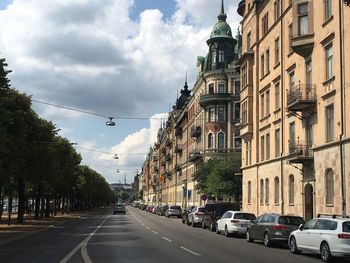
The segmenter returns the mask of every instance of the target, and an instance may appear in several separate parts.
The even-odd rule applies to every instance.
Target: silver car
[[[125,209],[125,205],[123,204],[116,204],[113,209],[113,213],[115,214],[120,213],[124,214],[126,213]]]
[[[169,206],[169,207],[165,212],[165,217],[168,217],[175,216],[179,218],[183,217],[182,216],[182,208],[179,206]]]
[[[195,228],[196,224],[201,224],[203,220],[204,210],[204,206],[200,206],[202,207],[194,207],[192,211],[188,214],[188,218],[189,224],[191,224],[193,228],[194,226]]]

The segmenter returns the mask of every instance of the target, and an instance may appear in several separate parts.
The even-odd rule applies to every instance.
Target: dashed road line
[[[151,229],[147,226],[146,225],[146,229],[150,230]]]
[[[171,243],[173,241],[168,238],[163,236],[162,239],[163,239]]]
[[[181,246],[181,250],[182,249],[192,254],[197,256],[201,256],[201,255],[191,250]]]
[[[155,231],[151,231],[155,234],[158,235],[159,233]]]

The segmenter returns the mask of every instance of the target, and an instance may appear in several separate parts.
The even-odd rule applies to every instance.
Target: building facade
[[[241,91],[240,95],[241,111],[242,159],[243,183],[243,209],[258,214],[266,212],[274,212],[299,215],[307,219],[314,217],[319,213],[350,214],[350,118],[349,113],[350,77],[346,73],[350,65],[350,53],[347,48],[350,44],[350,31],[344,26],[350,22],[350,8],[337,0],[244,0],[239,3],[237,12],[242,16],[242,55],[238,63],[241,74]]]
[[[167,120],[158,133],[158,137],[156,142],[143,166],[145,177],[147,173],[149,179],[145,179],[145,182],[156,182],[150,189],[144,198],[154,204],[176,204],[185,207],[189,205],[201,205],[205,203],[195,189],[196,183],[192,178],[197,168],[198,164],[211,158],[224,159],[241,154],[241,144],[239,124],[240,120],[240,81],[239,72],[235,66],[238,60],[241,46],[241,38],[239,34],[234,38],[230,27],[226,21],[227,17],[224,10],[224,5],[222,0],[221,10],[218,16],[218,20],[214,27],[209,39],[207,40],[208,52],[206,56],[197,58],[198,75],[191,92],[188,88],[187,82],[181,91],[181,95],[177,100]]]

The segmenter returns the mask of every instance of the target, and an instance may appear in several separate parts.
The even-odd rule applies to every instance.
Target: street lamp
[[[108,117],[109,119],[110,120],[106,122],[106,125],[109,126],[115,126],[115,122],[113,121],[114,117]]]

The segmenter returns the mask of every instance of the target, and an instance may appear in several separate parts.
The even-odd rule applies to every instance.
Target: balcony
[[[225,103],[232,100],[231,94],[229,93],[211,93],[213,94],[208,94],[200,96],[199,102],[200,106],[204,108],[210,105],[213,105]]]
[[[164,160],[161,161],[161,166],[165,167],[166,165],[166,161]]]
[[[158,179],[154,178],[153,178],[151,182],[152,187],[153,186],[157,186],[159,182]]]
[[[155,162],[158,161],[158,156],[154,155],[153,158],[154,163]]]
[[[158,166],[155,165],[154,168],[154,172],[157,173],[158,173],[159,169]]]
[[[162,155],[163,154],[166,154],[166,148],[163,147],[161,150]]]
[[[175,130],[175,136],[182,136],[183,131],[181,127],[177,127]]]
[[[173,142],[169,139],[167,139],[165,143],[166,148],[167,147],[171,147],[172,143]]]
[[[180,165],[176,165],[174,169],[175,172],[181,172],[182,170]]]
[[[253,124],[251,122],[247,122],[249,123],[242,124],[240,131],[241,136],[243,139],[247,139],[251,137],[253,133]]]
[[[169,178],[171,177],[172,173],[168,170],[166,170],[163,175],[164,177]]]
[[[169,162],[172,158],[172,156],[168,153],[165,158],[165,162]]]
[[[298,84],[296,87],[288,91],[287,92],[287,107],[288,111],[295,111],[293,112],[308,110],[311,106],[316,106],[317,100],[314,85],[302,85]]]
[[[197,150],[194,150],[189,153],[188,161],[190,162],[194,162],[198,160],[201,160],[202,159],[202,155],[201,151]]]
[[[197,138],[201,136],[201,127],[199,126],[195,127],[197,128],[192,128],[190,133],[190,137],[195,138]]]
[[[292,37],[291,40],[291,47],[294,52],[300,55],[305,58],[309,57],[311,54],[313,50],[314,44],[314,35],[313,33],[311,34],[306,34]]]
[[[289,142],[289,151],[290,155],[289,159],[289,163],[303,164],[307,164],[311,162],[313,162],[314,159],[312,147],[312,143],[308,142],[303,143],[299,141],[297,142]]]

